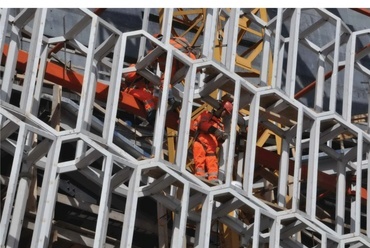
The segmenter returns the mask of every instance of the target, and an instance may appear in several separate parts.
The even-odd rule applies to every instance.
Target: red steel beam
[[[370,17],[370,10],[365,8],[350,8],[353,10],[357,12],[367,16]]]
[[[315,88],[316,84],[316,80],[311,83],[295,94],[295,99],[298,99],[302,97],[308,93]],[[326,73],[324,77],[325,81],[326,80],[332,76],[333,71],[329,71],[331,72]],[[338,71],[342,71],[340,70],[344,69],[344,65],[340,65],[342,66],[338,66]]]

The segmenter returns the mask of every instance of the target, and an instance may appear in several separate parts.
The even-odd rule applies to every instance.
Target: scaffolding
[[[0,247],[323,247],[370,247],[368,172],[370,156],[369,87],[370,29],[351,30],[341,18],[326,9],[273,9],[216,9],[143,9],[141,29],[123,32],[100,16],[104,10],[75,9],[71,11],[52,9],[4,9],[0,10],[1,96],[0,120],[1,144],[1,202]],[[218,152],[220,162],[219,185],[194,177],[191,145],[194,138],[190,130],[191,121],[203,110],[217,108],[223,99],[232,100],[234,108],[231,116],[224,121],[229,137]],[[143,104],[123,90],[123,74],[133,72],[160,87],[155,124],[152,128],[139,124],[147,118]],[[170,38],[175,36],[187,37],[196,56],[194,60],[170,44]],[[168,94],[173,94],[178,104],[175,109],[169,109]],[[362,86],[367,99],[359,103],[359,96],[354,89]],[[162,74],[158,67],[158,58],[164,55],[166,64]],[[60,24],[50,36],[50,19]],[[313,71],[313,78],[305,78],[306,67]],[[77,19],[71,25],[67,25],[69,14]],[[354,10],[368,18],[369,10]],[[153,30],[153,15],[158,15],[157,26]],[[163,34],[162,41],[153,36],[156,32]],[[181,64],[180,69],[171,74],[175,65]],[[149,44],[156,44],[149,53]],[[308,56],[301,60],[302,51]],[[64,18],[57,11],[65,11]]]

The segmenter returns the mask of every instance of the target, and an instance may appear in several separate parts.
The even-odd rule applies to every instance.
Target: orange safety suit
[[[157,109],[158,100],[158,96],[154,96],[154,86],[153,84],[142,77],[135,72],[131,72],[124,75],[126,82],[126,86],[124,90],[127,93],[133,96],[138,100],[142,102],[144,106],[147,113],[149,113]],[[135,65],[130,65],[133,66]]]
[[[153,87],[149,87],[151,86],[143,80],[140,80],[133,85],[129,87],[128,86],[125,90],[126,93],[130,94],[140,101],[143,102],[145,109],[147,113],[156,109],[157,108],[158,98],[153,95]]]
[[[195,168],[195,175],[205,177],[207,170],[208,174],[208,180],[218,179],[218,173],[219,169],[218,164],[218,159],[216,155],[216,149],[222,144],[217,140],[216,136],[208,131],[211,126],[224,131],[224,127],[222,123],[220,118],[218,118],[208,111],[204,111],[194,120],[192,124],[197,133],[195,139],[193,146],[193,152]]]

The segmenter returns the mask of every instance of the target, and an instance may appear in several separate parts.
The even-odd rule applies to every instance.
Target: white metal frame
[[[271,87],[257,87],[234,73],[238,19],[239,9],[231,9],[225,27],[226,41],[230,45],[223,49],[223,56],[220,62],[213,60],[212,42],[216,32],[216,22],[219,9],[208,9],[204,35],[203,57],[194,61],[172,47],[169,42],[172,22],[173,9],[166,9],[162,29],[164,40],[160,43],[147,31],[150,9],[145,10],[143,30],[123,33],[88,10],[81,8],[82,20],[62,37],[47,38],[44,33],[44,26],[48,14],[47,9],[22,9],[17,16],[10,16],[10,9],[0,9],[0,53],[4,51],[5,42],[9,44],[8,55],[1,80],[0,107],[1,148],[14,156],[0,223],[0,247],[17,247],[21,237],[22,221],[25,214],[30,181],[27,177],[30,167],[35,166],[44,170],[43,179],[33,232],[31,247],[47,247],[51,239],[52,222],[57,198],[60,175],[67,172],[80,172],[92,181],[102,186],[93,247],[105,247],[112,193],[126,198],[120,246],[125,248],[133,245],[138,198],[150,195],[175,215],[170,243],[171,247],[185,247],[187,241],[185,237],[186,227],[189,221],[196,222],[195,247],[210,248],[211,224],[216,218],[234,230],[242,243],[258,247],[265,242],[269,247],[294,246],[303,246],[297,233],[312,230],[322,236],[315,241],[325,248],[331,241],[341,247],[347,244],[369,246],[369,203],[366,211],[367,225],[365,233],[361,231],[361,188],[362,172],[367,170],[369,163],[370,138],[368,133],[360,129],[351,122],[353,75],[356,68],[369,77],[369,70],[357,62],[370,53],[369,49],[355,57],[355,41],[360,36],[369,34],[369,29],[352,33],[347,43],[344,79],[346,83],[342,113],[335,113],[339,45],[343,43],[341,30],[348,31],[340,18],[322,9],[316,11],[335,26],[335,33],[332,42],[321,48],[304,39],[304,44],[318,53],[320,62],[318,68],[315,107],[310,109],[294,99],[298,46],[302,39],[316,28],[320,28],[322,21],[300,33],[299,29],[302,9],[278,9],[277,19],[265,24],[256,18],[260,25],[265,25],[266,35],[262,67],[267,69],[270,52],[273,56],[273,77]],[[125,68],[124,61],[127,39],[141,36],[140,55],[144,56],[136,68],[143,76],[156,78],[145,72],[145,67],[155,59],[155,53],[145,57],[143,49],[145,38],[155,42],[167,55],[163,92],[160,99],[152,146],[152,158],[140,162],[113,141],[122,72],[131,70]],[[212,105],[218,100],[208,96],[216,89],[225,90],[226,81],[234,99],[234,108],[230,122],[230,138],[222,148],[226,150],[222,166],[225,172],[223,184],[215,186],[207,185],[186,170],[190,120],[193,104],[199,100]],[[48,47],[58,42],[67,42],[85,55],[84,78],[76,121],[76,127],[62,131],[55,130],[37,118],[40,100],[45,93],[43,86]],[[258,123],[263,119],[260,115],[261,97],[279,96],[281,100],[288,102],[297,109],[297,125],[291,133],[283,132],[283,156],[280,162],[277,203],[268,204],[254,195],[254,185]],[[174,58],[182,61],[188,68],[185,78],[179,124],[176,160],[175,165],[163,160],[164,129],[170,80],[169,76]],[[323,150],[339,162],[333,169],[338,174],[335,230],[328,227],[317,219],[316,211],[318,180],[317,176],[320,169],[319,152]],[[106,102],[104,122],[101,127],[102,136],[91,133],[94,122],[93,110],[96,86],[99,79],[96,67],[100,63],[111,66],[108,97]],[[244,157],[237,163],[244,173],[243,178],[233,179],[235,152],[239,110],[249,105],[247,144]],[[26,31],[30,32],[31,38],[28,51],[28,61],[22,87],[13,81],[22,34]],[[299,182],[302,165],[301,155],[305,144],[301,136],[304,131],[310,131],[306,202],[305,210],[299,210],[302,186]],[[343,130],[351,132],[358,146],[337,157],[329,143]],[[345,177],[348,170],[354,173],[356,194],[351,203],[350,231],[345,231]],[[286,207],[288,165],[290,144],[294,137],[297,150],[294,167],[293,204],[291,208]],[[331,81],[330,108],[324,112],[322,105],[325,63],[331,64],[335,70]],[[77,142],[75,160],[58,163],[63,142]],[[254,210],[254,223],[247,225],[228,213],[238,210],[242,205]],[[218,73],[218,78],[196,87],[198,69],[207,67]],[[86,45],[75,39],[86,26],[90,27]],[[281,38],[281,27],[283,20],[290,23],[290,37]],[[99,44],[96,35],[102,29],[106,29],[113,35]],[[11,94],[21,89],[20,107],[10,104]],[[281,82],[283,59],[287,60],[286,82]],[[94,168],[89,165],[103,156],[102,168]],[[332,122],[333,126],[322,130],[322,122]],[[278,104],[270,108],[271,112],[281,113]],[[243,185],[239,189],[231,183],[237,179]],[[162,177],[156,178],[149,175],[153,171],[161,173]],[[267,73],[261,73],[261,82],[267,82]],[[282,51],[289,44],[288,54],[285,59]],[[303,122],[308,119],[313,123],[308,129]],[[160,242],[163,247],[169,242],[165,236]],[[120,166],[120,171],[113,174],[113,165]],[[110,51],[114,54],[109,62],[105,57]],[[8,137],[13,134],[19,137],[13,141]],[[175,194],[180,188],[183,194],[179,197]],[[34,136],[48,141],[34,141]],[[242,90],[249,92],[249,96],[241,95]],[[197,205],[201,205],[201,211],[193,210]],[[164,196],[161,191],[173,193]],[[263,232],[265,228],[269,228],[269,233]],[[333,51],[333,58],[327,55]],[[29,28],[32,19],[33,29]],[[223,197],[229,199],[223,203]],[[368,188],[367,202],[370,195]]]

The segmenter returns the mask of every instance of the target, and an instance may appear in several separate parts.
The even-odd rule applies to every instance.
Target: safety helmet
[[[233,109],[233,104],[229,101],[225,101],[223,104],[223,109],[229,114],[231,114]]]

